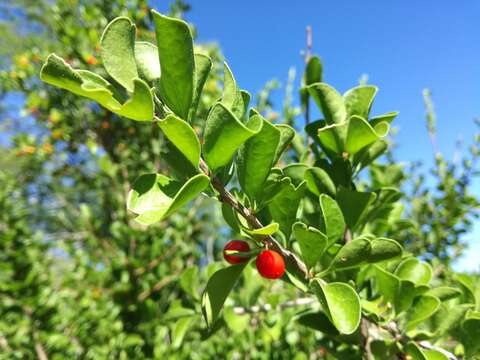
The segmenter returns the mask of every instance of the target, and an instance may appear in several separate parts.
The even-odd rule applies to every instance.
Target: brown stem
[[[165,276],[163,279],[156,283],[153,287],[149,289],[144,291],[138,295],[137,299],[140,303],[144,301],[154,293],[159,291],[164,287],[176,280],[178,278],[178,274],[173,274],[171,275]]]
[[[216,177],[211,175],[207,165],[202,158],[200,161],[200,168],[207,176],[211,176],[211,182],[213,187],[219,194],[219,200],[229,205],[246,220],[253,229],[258,229],[263,227],[262,224],[252,211],[239,202],[224,186],[220,180]],[[265,245],[281,254],[284,258],[288,266],[304,277],[305,279],[309,277],[309,275],[305,264],[292,252],[282,247],[278,241],[271,236],[265,236],[264,241]]]

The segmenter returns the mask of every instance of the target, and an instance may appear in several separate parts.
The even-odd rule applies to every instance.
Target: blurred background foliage
[[[209,334],[201,320],[198,299],[208,277],[220,265],[222,245],[233,236],[225,226],[218,210],[207,197],[201,198],[162,223],[145,228],[133,222],[125,207],[127,189],[139,173],[156,171],[168,174],[168,164],[163,160],[169,151],[157,127],[124,120],[88,101],[40,82],[38,76],[41,64],[48,53],[57,52],[75,67],[89,69],[108,78],[100,63],[99,42],[102,30],[113,17],[124,15],[135,21],[139,38],[152,42],[153,36],[148,0],[0,0],[0,28],[2,35],[0,50],[0,326],[0,359],[48,358],[125,359],[161,358],[306,359],[328,358],[328,342],[320,332],[313,332],[293,321],[296,313],[287,301],[295,297],[295,289],[261,279],[248,267],[239,292],[235,291],[215,332]],[[425,96],[427,125],[435,159],[433,168],[427,170],[419,163],[398,165],[393,139],[390,152],[376,163],[362,179],[364,188],[387,186],[401,188],[406,195],[390,214],[395,215],[375,222],[375,232],[401,241],[407,250],[431,263],[438,278],[447,281],[455,276],[451,270],[452,261],[465,252],[465,239],[478,215],[479,200],[472,192],[472,180],[479,175],[478,164],[480,137],[478,133],[461,148],[453,160],[446,160],[435,148],[435,116],[430,96],[427,90]],[[296,107],[295,70],[291,69],[284,87],[285,95],[283,104],[272,104],[271,92],[280,87],[279,81],[271,81],[257,94],[256,105],[269,120],[302,128],[301,108]],[[201,44],[198,51],[207,53],[214,61],[214,71],[206,85],[195,122],[203,122],[210,106],[220,97],[223,55],[217,44]],[[171,3],[170,15],[181,17],[190,7],[182,1]],[[289,155],[294,160],[302,159],[294,143]],[[268,311],[269,307],[281,307],[282,312]],[[252,311],[252,306],[270,304]],[[477,276],[464,274],[473,282]]]

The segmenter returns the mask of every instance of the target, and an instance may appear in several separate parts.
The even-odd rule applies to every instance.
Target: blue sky
[[[374,114],[395,110],[401,111],[394,123],[399,130],[396,140],[399,146],[396,155],[399,161],[423,160],[426,164],[432,163],[432,152],[425,126],[422,88],[431,88],[437,116],[437,142],[445,157],[452,158],[456,139],[460,137],[468,144],[475,130],[472,119],[480,116],[480,45],[479,36],[480,2],[475,0],[453,1],[315,1],[244,0],[240,2],[215,0],[189,0],[192,9],[185,18],[196,25],[200,41],[215,41],[219,43],[241,87],[255,94],[267,80],[274,78],[284,81],[291,66],[296,67],[299,75],[303,68],[301,52],[305,47],[305,27],[310,24],[313,28],[313,52],[320,55],[324,64],[324,80],[343,92],[356,84],[362,74],[368,74],[370,83],[380,87],[373,109]],[[470,236],[472,248],[468,255],[459,264],[459,268],[479,269],[479,263],[475,255],[480,252],[480,227],[478,223],[476,229]],[[153,2],[161,12],[167,12],[168,6]],[[477,180],[474,191],[480,195],[480,184]]]

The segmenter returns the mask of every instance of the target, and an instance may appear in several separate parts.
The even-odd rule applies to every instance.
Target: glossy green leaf
[[[161,153],[162,159],[169,165],[173,175],[176,179],[185,181],[199,173],[198,166],[193,165],[191,161],[187,159],[187,158],[169,139],[165,137],[164,139],[165,151]]]
[[[172,114],[157,122],[163,133],[172,143],[187,159],[194,167],[198,168],[199,164],[201,147],[198,137],[192,127],[185,121]]]
[[[189,120],[192,120],[196,114],[202,91],[205,83],[207,79],[212,67],[212,63],[211,59],[207,55],[201,54],[194,54],[195,66],[195,72],[194,91],[192,103],[189,114]]]
[[[241,233],[241,229],[237,219],[236,213],[235,212],[231,206],[225,203],[222,203],[222,214],[225,221],[235,233],[239,234]]]
[[[243,229],[246,233],[252,236],[264,236],[271,235],[278,231],[279,229],[279,224],[277,223],[272,223],[270,224],[265,226],[261,228],[255,229]]]
[[[320,83],[322,80],[323,71],[323,67],[320,58],[317,56],[313,56],[311,57],[310,57],[306,65],[304,76],[304,83],[307,87],[308,86],[315,83]]]
[[[159,59],[158,50],[156,46],[148,42],[137,41],[135,44],[135,58],[137,69],[139,73],[142,78],[149,82],[153,82],[160,78],[160,64]]]
[[[198,299],[198,287],[197,289],[198,283],[198,267],[196,266],[191,266],[184,271],[180,277],[180,285],[184,291],[194,299]]]
[[[285,235],[287,239],[290,237],[292,226],[296,220],[296,216],[299,204],[305,190],[306,186],[305,182],[302,182],[297,188],[292,184],[287,185],[284,190],[273,198],[273,200],[269,203],[268,208],[273,220],[279,223],[280,229]]]
[[[199,174],[193,177],[183,184],[160,174],[147,174],[139,177],[134,183],[127,199],[127,208],[134,213],[138,215],[135,220],[140,223],[145,225],[149,225],[165,218],[181,207],[185,205],[203,191],[209,184],[209,178],[203,174]]]
[[[370,241],[364,238],[358,238],[349,242],[342,246],[342,247],[335,256],[330,265],[328,270],[342,269],[346,269],[354,267],[359,266],[367,262],[370,254],[371,248]]]
[[[345,147],[345,151],[350,154],[354,154],[388,134],[389,126],[387,122],[380,122],[373,128],[364,118],[354,115],[349,120]]]
[[[456,304],[453,306],[447,306],[447,304],[441,304],[440,308],[434,315],[432,324],[435,331],[435,336],[441,336],[445,334],[451,330],[459,326],[459,325],[464,318],[467,311],[474,306],[471,304]],[[429,291],[425,294],[429,295]]]
[[[378,266],[374,265],[375,273],[376,286],[377,290],[383,297],[386,303],[394,304],[398,291],[400,287],[400,280],[393,274],[382,268]]]
[[[386,122],[389,124],[393,121],[398,114],[398,112],[390,112],[388,113],[370,118],[369,122],[372,127],[374,127],[378,124],[382,122]]]
[[[402,248],[400,244],[394,240],[386,238],[376,238],[371,241],[371,250],[368,256],[368,262],[377,262],[393,258],[402,255]]]
[[[312,289],[317,296],[324,311],[339,332],[345,334],[351,334],[359,327],[361,316],[361,308],[359,296],[351,286],[345,283],[326,283],[322,284],[318,279],[313,279],[311,283]]]
[[[412,359],[413,360],[428,360],[424,353],[422,351],[419,345],[412,341],[409,341],[405,347],[405,349],[407,353]]]
[[[343,97],[332,87],[325,83],[316,83],[309,86],[308,89],[310,94],[324,114],[327,125],[341,124],[346,121],[346,111]]]
[[[261,116],[257,115],[252,116],[246,124],[242,124],[222,103],[216,103],[213,107],[208,116],[206,123],[204,135],[205,142],[203,147],[206,162],[212,170],[217,169],[228,164],[237,150],[242,144],[261,130],[263,124],[263,120]]]
[[[434,296],[438,298],[442,301],[450,300],[451,299],[459,296],[463,293],[460,290],[452,287],[442,286],[441,286],[429,290],[425,295],[429,295]]]
[[[211,328],[218,318],[219,314],[228,295],[239,278],[246,264],[240,264],[227,267],[219,270],[212,275],[208,281],[202,297],[202,312],[208,327]]]
[[[346,134],[346,123],[339,124],[327,125],[322,119],[322,126],[318,130],[317,136],[320,145],[327,153],[330,152],[339,154],[339,153],[343,152],[345,142]],[[337,133],[338,129],[342,129],[344,136],[341,140]]]
[[[326,315],[322,312],[308,312],[297,317],[297,321],[302,325],[313,329],[321,332],[327,334],[335,336],[339,334],[338,330],[335,327]]]
[[[319,196],[324,192],[330,196],[335,196],[336,192],[336,188],[335,184],[332,180],[328,174],[324,169],[317,167],[313,167],[306,170],[304,176],[309,190],[316,195]]]
[[[342,188],[337,191],[337,197],[336,199],[341,209],[348,227],[353,230],[359,223],[362,217],[366,212],[370,204],[374,201],[376,197],[375,193],[369,192],[359,192]]]
[[[281,170],[273,168],[265,182],[263,190],[259,195],[258,202],[262,205],[268,205],[276,196],[280,194],[289,187],[292,183],[290,178],[284,176]]]
[[[345,109],[346,107],[347,117],[351,117],[353,115],[357,115],[364,119],[368,119],[368,118],[373,101],[378,89],[377,87],[369,85],[362,85],[353,88],[347,91],[344,95]]]
[[[427,295],[423,295],[414,300],[413,304],[407,314],[407,329],[411,329],[421,322],[431,317],[439,308],[440,304],[440,300],[436,297]]]
[[[418,285],[428,285],[432,277],[432,270],[430,265],[415,258],[411,257],[404,260],[400,263],[395,271],[395,275],[401,279],[410,281]]]
[[[156,38],[161,68],[161,76],[159,84],[159,90],[160,96],[164,103],[177,115],[186,120],[193,100],[194,88],[194,69],[195,65],[192,36],[188,24],[182,20],[165,16],[152,9],[153,22],[155,27]]]
[[[54,54],[51,54],[42,68],[40,73],[40,77],[44,82],[69,91],[75,94],[94,100],[107,109],[122,116],[135,120],[142,121],[149,121],[153,120],[154,112],[153,100],[151,90],[145,82],[139,79],[133,79],[134,89],[131,98],[122,105],[118,100],[119,96],[116,92],[113,86],[101,77],[91,72],[84,70],[74,70],[65,61]]]
[[[175,349],[179,348],[182,345],[184,337],[195,319],[194,317],[185,317],[176,321],[176,322],[173,327],[172,332],[172,347]]]
[[[418,291],[414,283],[408,280],[400,280],[399,285],[395,299],[394,307],[397,314],[407,311],[411,308],[414,298],[418,295]]]
[[[324,228],[324,232],[328,238],[328,246],[338,241],[341,237],[342,239],[345,232],[345,221],[341,210],[336,201],[327,195],[325,194],[321,194],[319,199],[322,217]]]
[[[369,165],[386,151],[388,147],[388,143],[385,141],[380,139],[371,145],[361,150],[360,152],[356,153],[353,162],[355,164],[359,164],[359,171]]]
[[[116,81],[131,93],[134,89],[134,79],[139,78],[135,58],[135,34],[136,28],[129,18],[123,17],[117,17],[108,24],[103,33],[100,41],[101,47],[101,55],[103,64],[108,74]]]
[[[304,181],[305,176],[305,172],[308,168],[308,165],[301,163],[291,163],[282,169],[283,172],[285,176],[289,177],[294,185],[297,186]]]
[[[309,227],[301,222],[298,222],[293,225],[293,236],[297,241],[300,247],[302,258],[309,269],[317,264],[326,248],[328,240],[327,236],[317,229],[313,227]]]
[[[240,147],[236,163],[237,165],[237,173],[239,182],[243,190],[249,197],[252,202],[257,198],[257,196],[263,189],[264,184],[274,163],[276,153],[280,137],[280,131],[269,122],[262,118],[263,125],[259,133],[249,139]]]
[[[281,156],[285,151],[292,141],[295,136],[295,130],[291,127],[287,125],[283,124],[278,124],[280,125],[274,125],[276,129],[280,131],[280,136],[273,162],[274,166],[279,160]]]
[[[439,351],[438,351],[431,349],[422,349],[422,351],[427,360],[449,360],[449,358],[444,354]]]
[[[239,91],[237,86],[236,81],[230,68],[226,62],[224,64],[224,77],[223,92],[221,102],[230,110],[232,110],[237,97]]]

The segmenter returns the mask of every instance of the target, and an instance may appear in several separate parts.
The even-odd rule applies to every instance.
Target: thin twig
[[[233,312],[238,315],[251,314],[264,312],[268,312],[274,309],[284,309],[297,306],[308,305],[315,303],[318,300],[314,298],[297,298],[299,299],[289,301],[282,303],[275,307],[270,304],[258,305],[253,306],[249,308],[241,307],[234,307]]]
[[[151,288],[140,293],[137,298],[139,302],[143,302],[144,301],[154,293],[159,291],[164,287],[176,280],[178,278],[178,274],[172,274],[174,275],[169,275],[164,277],[163,279],[158,282]]]
[[[211,180],[212,185],[219,194],[219,200],[229,205],[246,220],[253,229],[258,229],[263,227],[263,225],[251,210],[247,208],[242,204],[228,191],[217,177],[213,176]],[[295,270],[305,278],[309,277],[307,269],[304,263],[292,252],[282,247],[278,241],[271,236],[265,236],[264,241],[265,245],[276,251],[282,255],[288,265]],[[207,176],[211,175],[207,165],[206,164],[203,159],[200,159],[200,168]]]

